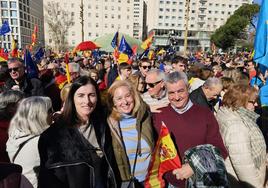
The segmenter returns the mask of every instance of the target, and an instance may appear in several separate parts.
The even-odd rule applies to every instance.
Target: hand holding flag
[[[149,169],[145,182],[145,188],[160,188],[165,187],[165,183],[162,177],[166,172],[176,169],[181,168],[181,163],[174,144],[170,136],[170,134],[165,124],[162,121],[162,124],[159,137],[154,151],[152,155],[151,163],[150,164]]]

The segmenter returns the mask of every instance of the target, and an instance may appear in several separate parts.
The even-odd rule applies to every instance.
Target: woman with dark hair
[[[106,119],[102,107],[98,88],[94,80],[86,76],[82,76],[74,81],[71,87],[66,100],[62,114],[54,124],[41,135],[39,142],[39,150],[41,162],[39,181],[39,188],[50,188],[57,187],[72,188],[77,187],[81,188],[90,187],[98,188],[111,187],[115,187],[115,181],[114,174],[110,165],[109,160],[112,155],[112,150],[109,139],[109,129],[106,129]]]

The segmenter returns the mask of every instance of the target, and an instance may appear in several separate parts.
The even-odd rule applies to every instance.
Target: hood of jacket
[[[6,149],[8,153],[10,159],[12,159],[15,154],[19,148],[21,144],[22,144],[30,138],[34,136],[33,135],[27,134],[17,129],[15,129],[9,133],[9,138],[6,144]]]

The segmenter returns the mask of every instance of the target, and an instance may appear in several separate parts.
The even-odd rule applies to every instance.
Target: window
[[[97,19],[99,16],[99,14],[97,12],[95,16],[96,16]]]
[[[8,8],[8,4],[7,1],[1,1],[1,8]]]
[[[108,15],[106,13],[104,17],[107,18],[108,18]]]
[[[114,28],[114,24],[111,24],[111,28]]]
[[[74,3],[72,3],[71,6],[71,8],[74,8]]]
[[[163,17],[164,16],[159,16],[159,19],[162,19]]]
[[[91,32],[89,32],[88,34],[89,38],[91,36]]]
[[[2,10],[1,15],[5,17],[8,17],[8,11],[6,10]]]
[[[118,19],[121,19],[121,15],[118,15]]]
[[[108,24],[106,24],[105,23],[104,28],[107,28],[108,26]]]
[[[73,17],[75,15],[74,12],[71,12],[71,16]]]
[[[75,36],[75,31],[72,31],[72,36]]]
[[[159,8],[159,11],[162,12],[163,10],[163,8]]]
[[[10,8],[17,8],[16,3],[17,2],[11,1],[10,4]]]
[[[126,29],[129,29],[131,27],[128,25],[126,25]]]
[[[95,26],[96,26],[97,29],[99,26],[99,24],[97,22]]]
[[[111,18],[114,19],[114,15],[112,13]]]
[[[11,19],[11,25],[18,25],[17,19]]]
[[[111,10],[113,11],[114,10],[114,6],[111,6]]]

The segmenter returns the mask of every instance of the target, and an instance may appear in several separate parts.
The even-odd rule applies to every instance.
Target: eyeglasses
[[[19,72],[17,71],[21,68],[19,67],[15,67],[13,68],[9,68],[8,71],[10,72],[14,71],[15,72]]]
[[[151,88],[153,88],[163,80],[160,80],[160,81],[153,83],[145,83]]]
[[[249,103],[253,104],[253,105],[257,103],[257,101],[252,100],[247,102]]]
[[[151,69],[151,66],[142,66],[143,69],[148,69],[146,68]]]

